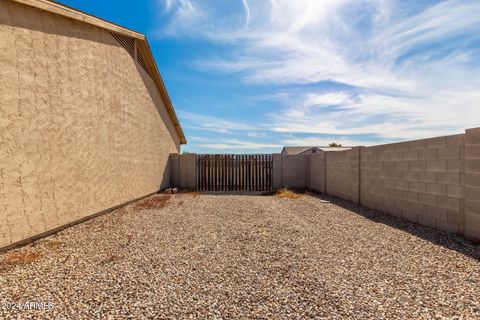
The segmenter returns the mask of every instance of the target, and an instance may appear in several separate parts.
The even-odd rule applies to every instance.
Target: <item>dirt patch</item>
[[[137,203],[136,206],[139,209],[160,209],[166,206],[171,198],[171,194],[159,194],[161,195],[156,195],[148,198]]]
[[[44,242],[45,247],[52,250],[57,250],[63,246],[64,244],[64,242],[56,240],[49,240]]]
[[[202,192],[188,190],[186,189],[180,191],[180,194],[184,195],[193,196],[191,197],[196,197],[202,194],[200,193]]]
[[[301,194],[285,188],[282,189],[278,190],[275,194],[276,197],[280,198],[297,199],[303,196]]]
[[[39,252],[17,251],[19,252],[13,252],[6,255],[3,261],[4,262],[0,262],[0,270],[5,270],[17,265],[24,265],[29,264],[35,262],[39,260],[43,257],[43,253]]]

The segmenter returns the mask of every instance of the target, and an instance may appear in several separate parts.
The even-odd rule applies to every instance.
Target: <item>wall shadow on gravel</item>
[[[458,252],[474,259],[480,262],[480,247],[459,235],[449,233],[439,230],[434,229],[417,224],[374,210],[334,197],[322,194],[310,193],[311,196],[324,200],[330,201],[332,204],[336,205],[360,215],[368,219],[377,223],[381,223],[389,226],[409,233],[413,235],[433,243]]]

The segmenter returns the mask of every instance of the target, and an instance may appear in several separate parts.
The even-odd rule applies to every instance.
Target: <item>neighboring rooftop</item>
[[[336,151],[342,151],[351,149],[351,147],[331,147],[325,146],[321,147],[315,146],[285,146],[282,150],[282,154],[289,155],[296,155],[310,153],[315,153],[321,151],[327,152]]]

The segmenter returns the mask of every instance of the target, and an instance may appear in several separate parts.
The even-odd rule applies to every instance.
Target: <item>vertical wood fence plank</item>
[[[266,155],[263,155],[263,186],[263,190],[268,190],[267,185],[266,177],[267,163],[267,159]]]
[[[196,167],[197,181],[197,190],[200,191],[201,191],[201,168],[200,166],[201,156],[198,156],[197,159]]]
[[[240,167],[241,165],[240,179],[241,181],[240,190],[244,190],[245,188],[245,179],[244,156],[242,155],[239,157],[241,158],[241,162]]]
[[[222,191],[226,191],[226,176],[227,178],[226,172],[227,168],[226,161],[226,156],[224,155],[222,155],[222,187]]]
[[[265,156],[265,164],[264,162],[265,169],[264,176],[265,174],[264,180],[265,178],[265,190],[269,190],[268,183],[268,156]]]
[[[252,161],[251,156],[248,156],[248,187],[248,191],[252,191]]]
[[[242,190],[248,190],[247,185],[247,169],[246,156],[242,156],[242,171],[243,169],[242,176],[243,174]]]
[[[202,156],[202,164],[203,176],[203,180],[202,191],[206,190],[204,189],[206,185],[206,165],[205,156]]]
[[[259,159],[261,159],[261,156],[255,156],[255,191],[261,190],[260,189],[260,163]]]
[[[232,191],[233,191],[233,180],[234,176],[233,169],[233,162],[232,157],[233,156],[229,155],[229,163],[230,171],[229,178],[230,176],[229,183],[229,190]]]
[[[264,191],[265,189],[264,178],[265,166],[264,155],[261,155],[260,158],[260,190]]]
[[[197,188],[201,191],[203,191],[204,177],[204,165],[203,156],[200,156],[198,159],[199,162],[197,166],[200,171],[199,180],[199,188]]]
[[[245,183],[246,189],[244,190],[248,191],[250,190],[249,187],[249,168],[248,155],[246,155],[245,158],[245,173],[246,171],[245,177],[246,179]]]
[[[246,176],[245,174],[246,180],[246,191],[250,191],[249,178],[250,171],[249,168],[250,163],[249,162],[249,157],[247,154],[245,157],[245,166]]]
[[[223,183],[223,170],[222,166],[223,162],[223,156],[221,155],[219,155],[218,167],[219,177],[219,184],[218,191],[222,191]]]
[[[208,184],[208,169],[209,167],[207,163],[207,157],[209,156],[205,156],[204,158],[203,156],[204,170],[205,179],[204,182],[204,189],[205,191]]]
[[[236,172],[236,168],[235,163],[236,165],[235,156],[232,155],[232,169],[233,173],[232,178],[232,190],[236,190],[236,178],[237,174]]]

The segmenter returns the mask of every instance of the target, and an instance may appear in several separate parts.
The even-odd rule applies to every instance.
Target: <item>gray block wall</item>
[[[196,173],[197,154],[188,153],[186,154],[170,154],[170,163],[171,173],[170,171],[171,185],[172,187],[176,187],[180,189],[187,189],[193,191],[197,189],[197,171]]]
[[[365,148],[362,153],[362,204],[410,221],[431,227],[454,233],[464,233],[464,192],[463,188],[465,135],[458,135],[434,138]]]
[[[309,189],[318,192],[322,193],[326,193],[326,152],[321,152],[310,156],[309,171]]]
[[[357,147],[350,150],[335,152],[325,152],[326,162],[326,184],[325,191],[328,195],[332,195],[356,203],[360,203],[360,147]]]
[[[309,189],[310,171],[309,169],[310,165],[310,160],[309,156],[299,155],[280,155],[280,166],[281,170],[279,174],[281,180],[280,184],[282,188],[297,189]],[[276,174],[274,171],[274,178]]]
[[[279,153],[274,153],[276,154],[272,154],[273,167],[272,172],[272,188],[273,190],[277,190],[282,188],[282,155]]]
[[[465,168],[465,191],[464,195],[465,201],[465,236],[468,238],[476,239],[480,241],[480,128],[466,130]]]

